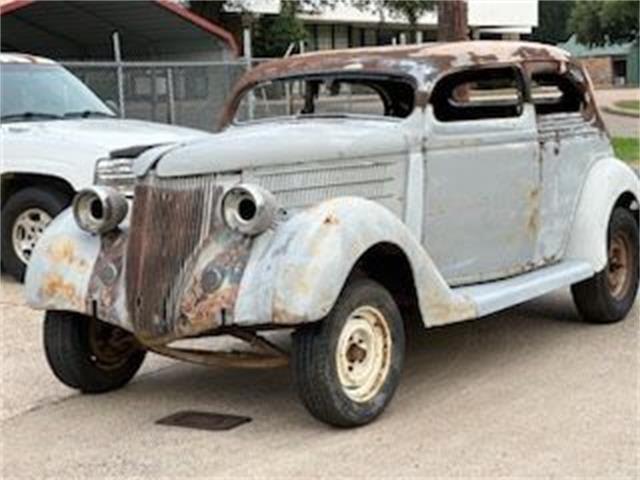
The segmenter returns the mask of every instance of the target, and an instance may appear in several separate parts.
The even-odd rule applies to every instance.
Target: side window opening
[[[434,89],[431,98],[435,116],[438,120],[446,122],[455,121],[489,119],[516,117],[521,115],[523,108],[523,82],[518,70],[514,67],[501,67],[497,68],[486,68],[457,72],[449,75],[440,80]]]
[[[532,100],[535,106],[536,114],[541,115],[557,113],[567,113],[580,112],[585,103],[584,95],[570,78],[565,75],[553,73],[539,73],[532,75]]]
[[[405,118],[411,114],[414,108],[415,96],[414,86],[404,79],[381,76],[350,76],[335,74],[337,75],[315,75],[276,79],[257,85],[243,96],[236,113],[235,121],[239,123],[268,118],[288,116],[299,116],[306,117],[340,115],[350,115]]]

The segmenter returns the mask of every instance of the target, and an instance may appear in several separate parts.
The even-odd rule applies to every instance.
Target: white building
[[[299,15],[309,30],[309,40],[307,48],[311,50],[354,47],[406,42],[410,38],[408,22],[403,18],[395,16],[387,12],[373,11],[362,11],[346,3],[337,3],[335,8],[325,8]],[[478,39],[518,39],[531,33],[533,28],[538,25],[538,0],[468,0],[468,22],[472,37]],[[423,41],[435,41],[437,33],[437,12],[434,10],[425,14],[419,19],[417,27],[417,37]],[[280,0],[244,0],[243,7],[250,12],[257,14],[278,14],[280,10]]]

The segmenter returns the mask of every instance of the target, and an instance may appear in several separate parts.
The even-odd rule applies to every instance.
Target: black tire
[[[19,257],[13,245],[12,236],[13,227],[20,214],[31,208],[41,209],[53,218],[69,205],[71,199],[70,195],[61,192],[57,190],[44,187],[29,187],[18,191],[8,198],[2,208],[1,244],[2,264],[5,271],[19,281],[23,281],[26,265]]]
[[[146,351],[142,349],[133,335],[119,328],[84,315],[76,313],[59,311],[48,311],[45,316],[44,329],[44,344],[47,361],[54,374],[61,382],[70,387],[86,393],[102,393],[122,387],[133,377],[140,367],[145,357]]]
[[[612,323],[624,319],[632,307],[635,300],[638,289],[640,267],[638,247],[639,239],[638,224],[633,215],[628,209],[619,207],[614,209],[611,216],[608,229],[608,263],[604,270],[584,281],[572,285],[571,290],[575,304],[581,316],[585,321],[593,323]],[[625,261],[621,263],[619,249],[617,253],[612,252],[612,242],[625,244]],[[620,275],[623,280],[613,281],[609,278],[622,263],[626,264],[623,268],[625,273]]]
[[[308,411],[317,419],[334,426],[343,427],[353,427],[367,424],[381,414],[391,399],[398,385],[404,359],[405,347],[405,338],[402,317],[394,300],[387,290],[379,284],[369,279],[353,279],[344,289],[329,315],[321,321],[306,325],[296,330],[293,337],[292,359],[295,382],[300,396]],[[376,376],[379,387],[370,393],[372,398],[353,399],[340,379],[337,355],[340,339],[348,319],[360,307],[367,308],[371,307],[381,314],[387,326],[387,335],[390,339],[388,361],[384,361],[386,374]],[[364,362],[367,354],[356,362]],[[352,343],[348,350],[354,347]],[[351,337],[346,341],[351,342]]]

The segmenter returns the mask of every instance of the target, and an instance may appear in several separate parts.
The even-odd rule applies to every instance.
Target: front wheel
[[[321,321],[300,328],[295,332],[292,353],[293,369],[299,394],[305,406],[315,418],[332,425],[342,427],[352,427],[367,424],[380,415],[391,399],[398,384],[404,358],[405,342],[403,323],[397,306],[389,292],[376,282],[366,279],[358,279],[347,285],[329,315]]]
[[[102,393],[122,387],[134,376],[143,362],[146,352],[131,333],[102,321],[77,313],[57,311],[48,311],[45,316],[44,329],[44,343],[47,360],[53,372],[60,381],[70,387],[88,393]]]
[[[583,319],[593,323],[612,323],[624,319],[632,307],[638,290],[640,265],[638,247],[639,239],[638,224],[632,213],[624,208],[616,208],[611,215],[608,233],[608,259],[605,269],[585,281],[572,285],[571,289],[575,304]]]

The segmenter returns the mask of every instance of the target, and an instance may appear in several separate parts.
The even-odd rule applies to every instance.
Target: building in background
[[[406,20],[388,13],[362,10],[346,3],[337,3],[334,8],[325,7],[316,11],[310,10],[299,15],[307,27],[309,39],[306,46],[307,50],[322,50],[403,43],[410,38],[410,26]],[[468,0],[468,20],[472,39],[515,39],[526,38],[538,24],[538,0],[514,0],[510,1],[480,0]],[[434,9],[420,18],[416,27],[418,41],[435,41],[437,33],[437,13]],[[246,11],[259,15],[277,15],[280,11],[280,0],[245,0],[242,4]]]
[[[567,42],[557,45],[567,50],[574,56],[580,59],[587,69],[595,85],[602,86],[638,86],[640,73],[639,59],[640,55],[638,38],[632,42],[617,44],[609,44],[602,46],[590,46],[578,43],[574,34]]]

